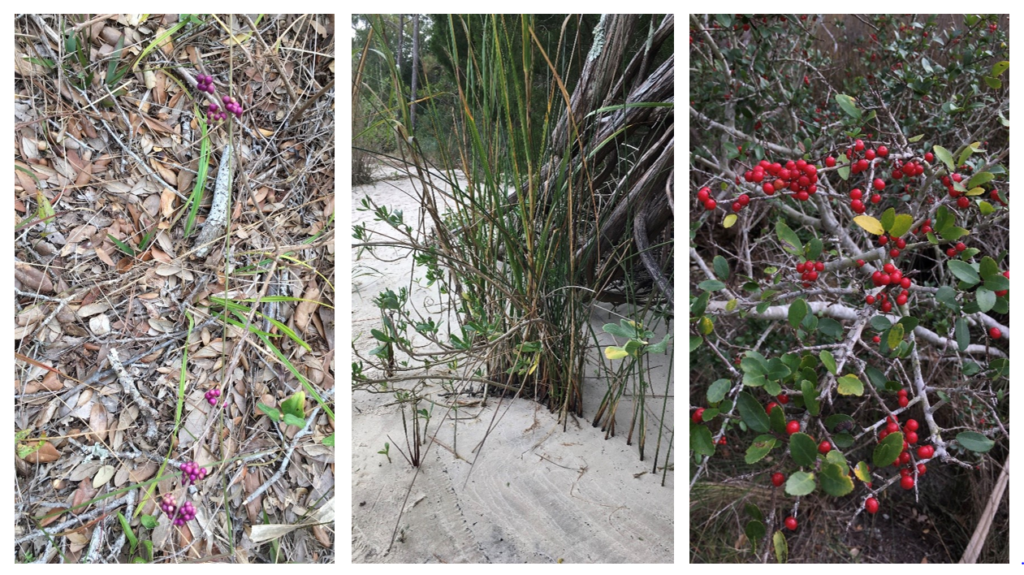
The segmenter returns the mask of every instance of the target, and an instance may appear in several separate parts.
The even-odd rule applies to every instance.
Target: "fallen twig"
[[[227,207],[230,194],[231,174],[234,163],[232,156],[232,147],[230,143],[224,145],[218,170],[210,213],[205,222],[203,228],[196,241],[195,256],[204,257],[208,252],[213,242],[219,237],[226,227],[227,217]]]
[[[147,430],[144,437],[148,439],[153,439],[157,433],[157,427],[156,420],[159,416],[158,412],[144,400],[135,385],[134,378],[129,374],[120,361],[116,349],[111,349],[108,356],[111,365],[117,375],[119,381],[129,393],[134,401],[145,412],[147,421]]]
[[[282,477],[289,465],[291,456],[297,446],[300,439],[305,436],[311,433],[313,423],[316,419],[320,410],[320,406],[317,406],[314,410],[303,428],[294,436],[291,444],[283,456],[283,460],[279,469],[269,480],[265,482],[255,491],[243,501],[243,505],[247,505],[264,492],[274,483]]]

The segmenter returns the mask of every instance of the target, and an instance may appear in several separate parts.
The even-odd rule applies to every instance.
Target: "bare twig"
[[[133,401],[145,412],[148,426],[145,435],[146,439],[153,439],[157,433],[157,428],[156,421],[159,416],[158,412],[143,399],[136,386],[133,378],[125,369],[120,360],[116,349],[111,349],[108,358],[112,367],[117,375],[119,381],[131,396]]]
[[[264,492],[274,483],[280,479],[289,466],[291,456],[297,446],[300,439],[312,432],[312,426],[318,415],[321,407],[317,406],[307,420],[306,425],[294,436],[291,444],[284,454],[282,463],[279,469],[269,480],[265,482],[244,501],[242,505],[247,505]]]

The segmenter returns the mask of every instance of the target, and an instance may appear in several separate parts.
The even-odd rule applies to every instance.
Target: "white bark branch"
[[[210,212],[202,230],[196,241],[195,256],[200,257],[205,257],[214,241],[218,239],[225,229],[227,220],[227,209],[231,183],[231,174],[233,165],[232,148],[230,144],[225,144],[222,154],[215,186],[214,195]]]

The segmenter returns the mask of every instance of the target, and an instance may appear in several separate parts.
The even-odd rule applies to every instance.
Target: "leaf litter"
[[[16,473],[15,542],[17,561],[46,563],[333,562],[334,220],[334,17],[329,15],[19,15],[15,16],[15,391]],[[204,251],[195,241],[213,215],[214,179],[227,164],[233,166],[223,229]],[[301,390],[311,400],[302,407],[306,428],[271,421],[255,404],[278,405]],[[164,494],[195,505],[195,518],[175,527],[157,506]],[[184,486],[178,466],[189,460],[210,470],[202,482]],[[228,94],[243,112],[217,121],[212,112]],[[216,96],[196,90],[198,75],[211,76]],[[221,392],[215,402],[203,394],[214,388]]]

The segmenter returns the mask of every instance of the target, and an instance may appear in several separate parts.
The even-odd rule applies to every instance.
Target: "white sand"
[[[673,472],[670,468],[663,487],[661,467],[655,476],[652,469],[670,355],[652,356],[655,398],[647,397],[647,437],[644,462],[639,460],[635,433],[632,447],[625,444],[633,406],[627,396],[618,407],[616,435],[608,439],[590,424],[608,382],[588,379],[584,385],[584,420],[569,419],[566,432],[547,408],[528,399],[488,399],[485,407],[460,408],[457,438],[451,416],[441,422],[444,412],[435,406],[427,434],[438,441],[420,447],[427,451],[418,472],[405,461],[395,445],[407,451],[400,412],[392,393],[353,392],[353,561],[408,563],[437,562],[624,562],[673,562]],[[394,262],[379,261],[365,254],[353,264],[353,335],[357,349],[364,355],[377,344],[368,332],[380,325],[379,312],[371,300],[384,289],[410,285],[411,257],[386,248],[376,248],[376,257],[388,259],[402,255]],[[382,181],[354,190],[353,220],[372,229],[386,229],[367,212],[355,211],[364,196],[404,212],[405,221],[414,226],[419,210],[408,180]],[[435,303],[436,291],[414,285],[409,301],[422,310]],[[674,415],[670,387],[665,429],[657,461],[663,465]],[[618,321],[619,316],[601,311],[592,319],[595,326]],[[474,451],[489,427],[493,428],[484,446]],[[391,462],[378,453],[389,442]],[[615,342],[602,332],[601,345]],[[396,522],[400,532],[391,546]],[[615,311],[627,315],[625,306]],[[462,395],[461,401],[477,401]]]

